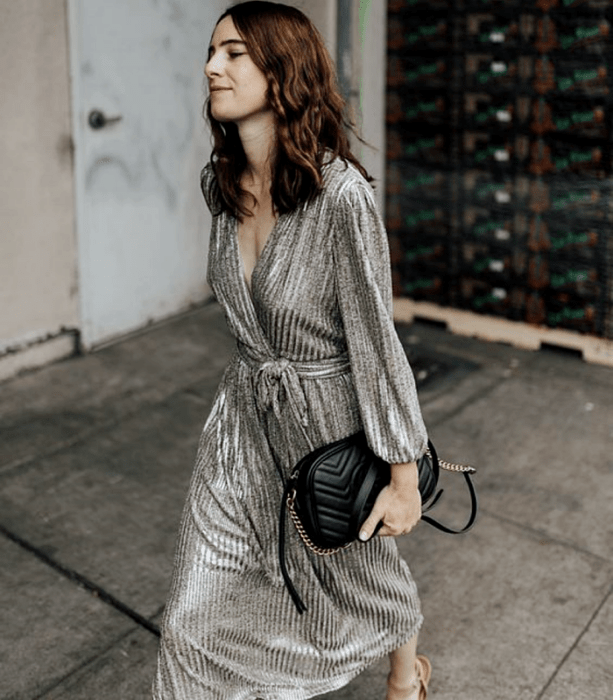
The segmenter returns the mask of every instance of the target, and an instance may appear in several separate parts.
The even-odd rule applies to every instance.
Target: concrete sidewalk
[[[0,700],[132,700],[148,698],[157,652],[156,629],[168,589],[176,533],[200,432],[233,344],[218,306],[212,304],[111,347],[32,372],[0,385]],[[481,511],[476,528],[466,536],[450,537],[422,523],[413,534],[398,540],[420,588],[426,620],[420,646],[434,664],[430,698],[441,700],[611,700],[613,690],[613,370],[585,364],[576,358],[551,352],[529,353],[451,335],[438,328],[416,324],[398,327],[419,378],[422,406],[432,439],[443,457],[476,465]],[[383,700],[387,664],[383,659],[344,689],[325,697],[340,700]],[[468,507],[462,479],[448,474],[438,516],[459,524]]]

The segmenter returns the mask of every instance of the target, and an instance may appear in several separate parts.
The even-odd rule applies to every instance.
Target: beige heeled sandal
[[[416,700],[427,700],[427,691],[432,671],[432,667],[431,663],[427,657],[419,654],[416,658],[416,663],[415,667],[416,675],[409,688],[406,689],[406,697],[412,698],[415,692],[419,690],[418,699]],[[400,690],[398,687],[396,690]]]
[[[427,691],[432,671],[432,667],[431,663],[427,657],[423,655],[418,655],[416,658],[416,668],[417,676],[416,681],[419,685],[419,693],[418,700],[427,700]]]

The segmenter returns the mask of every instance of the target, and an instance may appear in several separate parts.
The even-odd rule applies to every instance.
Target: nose
[[[205,66],[205,74],[208,79],[210,79],[214,76],[219,76],[221,73],[221,64],[219,56],[213,55],[207,62]]]

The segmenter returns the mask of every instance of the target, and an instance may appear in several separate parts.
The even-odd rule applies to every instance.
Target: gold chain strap
[[[296,495],[296,490],[294,489],[287,497],[287,506],[294,524],[302,540],[309,550],[320,556],[326,556],[336,553],[342,549],[349,547],[352,543],[351,542],[341,547],[331,548],[323,548],[314,544],[306,532],[302,523],[294,507],[294,503]]]
[[[460,472],[475,473],[476,469],[472,466],[453,463],[443,460],[439,459],[438,461],[440,467],[448,471],[456,472]]]
[[[447,460],[438,459],[438,463],[441,468],[447,470],[447,471],[458,472],[476,473],[476,469],[469,465],[463,465],[446,461]],[[427,447],[426,454],[432,459],[433,459],[431,450]]]

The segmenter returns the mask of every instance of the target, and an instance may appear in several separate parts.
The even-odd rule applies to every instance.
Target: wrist
[[[413,487],[417,488],[419,479],[418,478],[418,471],[417,462],[412,462],[410,463],[398,463],[390,465],[391,467],[391,483],[394,487],[404,489]]]

